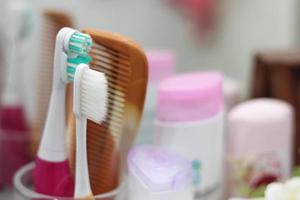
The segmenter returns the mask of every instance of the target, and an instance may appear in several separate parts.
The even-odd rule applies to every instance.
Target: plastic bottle
[[[149,72],[148,84],[145,104],[143,116],[139,135],[138,135],[136,143],[141,144],[152,144],[153,142],[154,123],[157,97],[159,83],[164,79],[170,76],[174,73],[175,69],[175,56],[173,52],[169,50],[151,50],[146,53],[148,62]]]
[[[281,181],[286,179],[291,175],[292,159],[292,147],[293,125],[294,119],[292,107],[287,103],[279,100],[263,98],[252,100],[244,102],[232,109],[228,115],[228,147],[227,151],[228,159],[228,175],[227,182],[228,190],[231,196],[242,197],[252,197],[253,194],[262,195],[266,185],[272,182]]]
[[[194,73],[179,75],[167,79],[161,83],[158,96],[158,105],[156,119],[155,143],[161,147],[175,152],[189,159],[193,160],[195,194],[197,199],[221,199],[222,191],[223,151],[223,116],[224,111],[223,88],[223,75],[218,72],[196,72]]]
[[[192,173],[191,162],[171,152],[165,151],[153,146],[145,145],[140,145],[134,147],[130,152],[128,157],[129,175],[129,199],[132,200],[193,200],[192,179]]]

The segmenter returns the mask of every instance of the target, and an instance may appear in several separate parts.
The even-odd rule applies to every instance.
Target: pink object
[[[173,0],[174,3],[181,6],[186,14],[187,14],[196,25],[198,30],[199,30],[203,32],[203,30],[210,30],[214,27],[215,23],[217,6],[217,0]]]
[[[195,121],[212,117],[219,113],[223,109],[224,105],[223,96],[223,85],[222,87],[223,78],[222,74],[218,72],[205,72],[201,73],[200,72],[196,73],[193,73],[175,76],[164,81],[160,85],[158,98],[157,119],[162,122],[176,122]]]
[[[175,68],[175,56],[172,51],[166,50],[148,50],[146,54],[148,62],[149,70],[149,83],[154,82],[156,83],[161,81],[167,77],[172,76],[170,75],[174,74]]]
[[[36,165],[34,171],[34,179],[35,191],[42,194],[54,196],[65,197],[72,197],[74,193],[74,181],[71,175],[71,174],[68,161],[58,162],[56,163],[52,162],[48,162],[37,157],[36,161]]]
[[[29,138],[27,123],[25,119],[25,115],[24,110],[20,107],[11,107],[7,106],[0,109],[0,132],[1,130],[0,137],[0,172],[1,170],[0,179],[0,185],[6,185],[11,186],[13,177],[15,172],[23,165],[29,162],[30,158],[28,150]]]
[[[291,147],[290,141],[292,136],[293,111],[290,105],[285,102],[279,100],[262,98],[249,101],[243,103],[234,108],[229,114],[229,132],[230,152],[238,156],[248,155],[249,156],[265,151],[273,151],[281,148],[285,145]]]
[[[284,180],[291,175],[292,159],[291,160],[292,150],[293,122],[294,122],[293,110],[291,106],[287,103],[279,100],[262,98],[248,101],[241,104],[232,109],[228,116],[228,150],[227,154],[230,161],[228,164],[230,171],[227,184],[230,195],[241,196],[240,192],[242,188],[248,187],[248,189],[254,190],[275,180],[276,181]],[[241,174],[247,174],[247,176],[241,176]]]

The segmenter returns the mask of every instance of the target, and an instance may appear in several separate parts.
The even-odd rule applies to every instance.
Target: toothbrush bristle
[[[69,50],[73,53],[81,55],[87,55],[89,52],[91,48],[92,44],[92,40],[90,36],[86,34],[79,32],[75,32],[71,37],[69,43]]]
[[[95,70],[90,69],[86,69],[82,75],[80,87],[80,99],[81,114],[85,116],[96,123],[100,123],[105,120],[107,110],[108,92],[107,90],[108,88],[107,80],[104,74]]]
[[[73,81],[76,69],[77,66],[81,63],[88,64],[93,59],[87,55],[90,52],[92,44],[92,40],[90,36],[86,34],[79,32],[75,32],[71,37],[69,41],[69,50],[68,54],[69,54],[67,61],[67,77],[68,81]]]
[[[73,57],[69,57],[67,60],[67,69],[68,79],[69,81],[73,81],[76,70],[76,67],[80,64],[82,63],[87,64],[92,61],[92,58],[86,55],[85,56],[83,55],[79,55],[81,56]]]

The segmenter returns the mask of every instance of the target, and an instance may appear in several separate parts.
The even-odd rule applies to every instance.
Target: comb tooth
[[[109,99],[113,101],[116,100],[118,102],[123,104],[125,101],[125,96],[123,92],[119,91],[120,92],[113,91],[113,88],[109,88],[108,91],[110,95],[109,94]]]
[[[104,73],[105,73],[106,76],[108,78],[108,82],[110,83],[114,83],[114,85],[119,85],[114,82],[121,83],[123,83],[123,88],[124,86],[124,84],[127,85],[126,83],[129,81],[126,81],[126,76],[118,73],[117,70],[113,69],[115,70],[108,69],[110,68],[114,68],[110,66],[108,67],[103,67],[105,66],[98,64],[100,63],[92,62],[91,68],[100,72]],[[111,73],[107,73],[104,72],[107,72],[107,70],[112,71]],[[125,77],[121,79],[118,77],[121,77],[123,76]],[[112,73],[116,74],[112,76],[111,74]]]
[[[94,139],[94,143],[89,143],[89,145],[93,145],[94,144],[100,146],[98,147],[102,147],[105,146],[106,142],[107,142],[105,137],[105,140],[104,138],[101,140],[100,140],[96,137],[93,138]],[[95,135],[101,133],[101,134],[105,134],[105,131],[99,131],[99,129],[97,133],[92,133],[91,131],[91,134]],[[92,137],[90,138],[91,140],[92,138]],[[114,141],[113,138],[112,141]],[[101,150],[101,148],[98,149]],[[97,163],[96,161],[95,163]],[[100,162],[99,164],[101,164]]]
[[[121,92],[126,91],[127,83],[121,80],[113,78],[114,77],[106,76],[109,82],[108,86],[112,86],[110,87],[115,88],[121,91]],[[116,88],[116,84],[118,87],[119,88]]]
[[[123,116],[123,112],[116,111],[114,108],[115,105],[113,103],[112,108],[112,110],[108,112],[108,116],[114,117],[118,117],[122,118]]]
[[[108,96],[110,97],[115,96],[121,98],[120,100],[122,104],[123,103],[122,99],[125,99],[124,92],[122,92],[126,89],[121,88],[120,91],[116,92],[119,88],[115,86],[113,87],[108,87],[108,91],[110,95]]]
[[[120,59],[119,57],[112,56],[106,53],[107,52],[99,51],[93,51],[92,49],[91,54],[94,58],[94,59],[102,61],[109,63],[113,63],[120,64],[125,66],[129,66],[130,64],[131,63],[123,58]]]
[[[123,97],[115,96],[113,96],[109,94],[108,96],[108,100],[111,101],[116,101],[114,102],[114,106],[115,106],[119,109],[123,110],[125,105],[124,106],[125,100]]]
[[[118,79],[119,77],[120,81],[127,83],[125,82],[128,82],[129,78],[121,75],[120,74],[116,74],[114,71],[116,70],[111,70],[103,68],[102,67],[101,72],[105,73],[107,77],[111,77],[113,79]]]
[[[128,56],[124,56],[122,53],[118,52],[113,53],[113,54],[105,49],[93,48],[90,53],[94,55],[94,56],[106,58],[110,60],[111,61],[123,62],[129,64],[130,64],[130,60]]]
[[[105,59],[102,57],[96,57],[98,58],[94,60],[100,62],[100,65],[102,62],[104,66],[108,66],[109,65],[110,67],[116,67],[123,72],[124,70],[127,74],[126,73],[127,77],[129,72],[130,74],[130,67],[129,69],[130,63],[124,62],[120,61],[122,60],[117,61],[111,60],[112,61],[107,61],[107,59]],[[113,71],[114,68],[112,68]]]
[[[123,66],[119,64],[109,63],[104,62],[100,60],[94,59],[92,63],[97,66],[102,70],[103,70],[103,68],[107,70],[110,70],[112,74],[113,73],[117,73],[123,76],[126,76],[123,78],[128,78],[128,73],[129,73],[127,68],[128,68],[127,66]]]
[[[99,56],[95,58],[94,61],[97,64],[95,65],[100,65],[104,67],[108,67],[106,68],[113,70],[116,68],[119,70],[115,70],[119,73],[120,69],[122,73],[127,76],[130,74],[130,69],[128,69],[129,65],[127,63],[121,62],[110,61],[103,59]]]
[[[102,128],[98,127],[93,131],[89,131],[89,135],[90,134],[94,136],[90,136],[90,139],[94,141],[95,145],[96,145],[101,149],[100,147],[104,146],[106,142],[106,138],[99,139],[99,134],[101,135],[106,133],[108,129],[110,130],[111,136],[110,134],[112,141],[113,139],[114,144],[117,145],[120,143],[120,139],[121,139],[119,136],[122,129],[121,128]],[[91,145],[90,142],[89,145]],[[96,164],[95,160],[94,161]]]
[[[116,89],[115,86],[118,85],[124,88],[126,88],[128,84],[129,79],[129,75],[127,75],[131,72],[128,70],[123,70],[129,67],[126,67],[112,66],[103,62],[97,61],[94,60],[92,63],[92,68],[101,72],[105,73],[106,76],[108,80],[108,86],[111,88]],[[125,93],[125,91],[124,89],[120,89],[121,91]]]
[[[117,112],[118,112],[122,113],[124,109],[124,104],[116,103],[115,102],[113,106],[116,107],[113,109]]]
[[[121,127],[123,122],[123,119],[114,115],[113,116],[110,112],[109,114],[108,112],[106,120],[109,125],[113,125],[117,127]]]
[[[119,99],[121,102],[122,104],[124,100],[125,102],[125,94],[122,92],[117,92],[112,88],[108,88],[108,93],[113,96],[119,97]]]
[[[111,55],[111,56],[120,57],[118,58],[126,60],[130,62],[129,56],[124,54],[125,53],[120,53],[120,52],[112,48],[108,47],[104,45],[96,44],[94,44],[92,50],[95,50],[93,51],[97,50],[104,51]]]
[[[107,80],[108,80],[108,84],[107,84],[110,89],[113,89],[121,91],[119,92],[125,93],[126,89],[126,85],[127,87],[126,83],[121,81],[117,79],[113,79],[112,77],[106,76]],[[100,72],[102,72],[101,70]]]
[[[119,118],[113,119],[115,120],[113,123],[113,120],[109,118],[108,119],[107,117],[106,122],[111,130],[113,128],[117,130],[118,130],[122,128],[123,120],[121,119],[117,119]],[[101,128],[98,129],[101,130]]]
[[[101,131],[104,132],[108,129],[113,129],[117,130],[117,132],[118,134],[120,129],[121,131],[122,125],[122,121],[124,120],[119,120],[119,122],[111,122],[111,120],[107,119],[105,120],[107,120],[106,123],[111,127],[102,127],[100,126],[95,129],[98,130],[94,132],[95,135],[96,134],[101,133]],[[93,132],[92,130],[91,132],[92,134]]]

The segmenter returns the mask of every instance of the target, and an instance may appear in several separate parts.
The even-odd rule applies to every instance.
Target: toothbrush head
[[[76,57],[68,57],[67,60],[67,69],[68,81],[73,81],[74,79],[75,74],[77,66],[82,63],[85,64],[87,64],[92,61],[92,58],[86,55],[80,55]]]
[[[66,67],[67,77],[63,78],[66,82],[70,82],[74,80],[74,76],[76,71],[76,67],[80,64],[82,63],[87,64],[92,61],[92,58],[88,56],[88,54],[91,49],[92,44],[92,40],[90,36],[86,34],[76,31],[70,30],[71,35],[67,38],[66,50],[67,56],[67,69]]]
[[[105,120],[107,109],[108,89],[108,85],[107,80],[104,73],[96,71],[91,69],[85,64],[80,64],[77,68],[74,80],[74,92],[75,96],[74,101],[74,112],[77,117],[84,117],[90,119],[96,123],[100,123]]]
[[[83,55],[87,55],[91,49],[92,44],[92,40],[90,36],[87,34],[82,33],[77,31],[71,36],[69,41],[69,45],[68,47],[70,52],[76,54]]]

